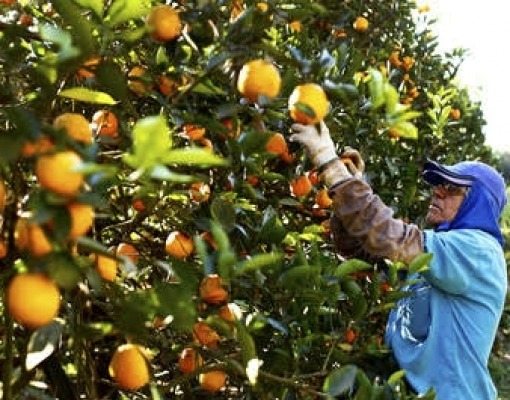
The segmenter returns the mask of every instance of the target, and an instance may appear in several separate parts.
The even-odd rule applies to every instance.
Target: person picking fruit
[[[346,240],[372,256],[410,263],[417,256],[423,253],[433,254],[427,270],[408,277],[411,284],[405,288],[410,295],[399,301],[391,312],[386,326],[385,341],[399,365],[405,372],[408,383],[420,396],[434,388],[438,400],[494,400],[497,396],[487,365],[503,309],[507,290],[507,274],[499,219],[506,203],[505,182],[499,173],[489,165],[475,161],[465,161],[450,165],[442,165],[434,161],[426,161],[421,177],[432,187],[432,195],[426,218],[429,228],[424,229],[393,217],[393,210],[385,205],[363,178],[364,163],[359,153],[354,150],[338,155],[326,125],[320,120],[320,126],[293,124],[290,140],[302,143],[329,189],[328,195],[333,199],[331,229],[336,244]]]

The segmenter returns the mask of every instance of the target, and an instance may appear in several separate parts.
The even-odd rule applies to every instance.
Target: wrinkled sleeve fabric
[[[358,242],[363,249],[372,256],[388,258],[394,261],[402,261],[408,263],[415,257],[424,251],[423,233],[416,225],[405,223],[401,220],[393,217],[393,210],[384,204],[380,198],[374,194],[370,186],[363,180],[352,178],[330,187],[329,194],[333,201],[333,219],[338,219],[340,223],[335,226],[341,226],[345,232],[331,232],[338,246],[346,232],[351,243]]]

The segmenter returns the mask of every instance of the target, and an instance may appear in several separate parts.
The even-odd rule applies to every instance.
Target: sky
[[[459,81],[461,86],[468,86],[472,100],[480,100],[487,125],[483,128],[486,136],[486,143],[493,147],[497,152],[510,152],[510,111],[509,107],[510,87],[508,44],[510,37],[510,24],[508,20],[510,4],[507,0],[485,0],[481,1],[453,0],[417,0],[417,4],[427,3],[430,7],[429,17],[438,19],[433,26],[434,33],[438,36],[439,52],[451,51],[453,48],[460,47],[468,49],[468,54],[459,71]]]

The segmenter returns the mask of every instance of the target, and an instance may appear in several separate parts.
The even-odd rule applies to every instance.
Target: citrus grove
[[[283,399],[414,399],[382,340],[387,312],[403,293],[405,270],[425,267],[426,256],[406,265],[368,258],[348,245],[340,255],[329,238],[330,197],[304,151],[288,140],[291,124],[326,121],[340,152],[345,145],[359,149],[367,164],[366,178],[399,218],[421,222],[429,190],[420,182],[420,167],[428,157],[447,163],[469,158],[497,163],[482,135],[483,118],[479,106],[453,80],[465,53],[438,54],[427,8],[406,0],[267,0],[182,0],[169,3],[148,0],[0,1],[0,232],[0,283],[2,287],[0,338],[1,391],[3,398],[119,399],[210,398]],[[495,364],[509,332],[503,328],[493,355]]]

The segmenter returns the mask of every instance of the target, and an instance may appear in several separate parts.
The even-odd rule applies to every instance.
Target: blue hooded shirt
[[[385,339],[402,369],[406,371],[407,378],[413,388],[421,394],[432,388],[436,391],[438,400],[495,400],[497,395],[487,367],[489,357],[503,309],[507,288],[506,264],[502,248],[503,241],[499,225],[499,219],[506,201],[505,185],[501,177],[493,168],[479,162],[463,162],[450,167],[431,162],[425,165],[423,178],[431,184],[450,183],[470,187],[468,192],[452,222],[440,224],[435,230],[424,230],[425,251],[434,254],[428,270],[423,274],[410,277],[415,282],[407,288],[411,295],[399,301],[390,315],[386,329]]]

